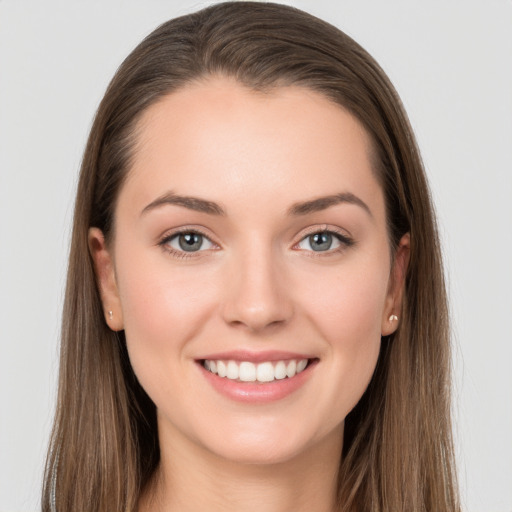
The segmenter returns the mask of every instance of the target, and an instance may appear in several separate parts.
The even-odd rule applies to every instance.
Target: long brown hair
[[[151,478],[159,461],[155,406],[138,383],[129,362],[123,333],[114,333],[106,326],[87,241],[89,227],[100,227],[108,241],[112,235],[114,207],[134,151],[137,122],[143,112],[163,96],[191,82],[213,75],[228,76],[251,88],[263,91],[294,84],[319,92],[350,111],[365,127],[373,142],[374,168],[385,194],[390,245],[393,251],[404,233],[410,232],[411,250],[399,327],[395,334],[383,339],[380,357],[372,381],[359,403],[346,419],[343,448],[339,471],[339,511],[435,512],[459,510],[454,467],[450,420],[450,349],[446,297],[435,218],[421,159],[406,115],[391,83],[373,58],[346,34],[315,17],[288,6],[251,2],[227,2],[166,22],[149,35],[123,62],[109,86],[97,112],[86,147],[78,185],[63,318],[58,404],[45,475],[42,511],[67,512],[85,510],[92,512],[136,511],[139,495]]]

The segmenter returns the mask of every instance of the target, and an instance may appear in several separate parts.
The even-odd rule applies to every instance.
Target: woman
[[[77,195],[64,316],[58,408],[47,467],[43,510],[220,510],[417,511],[458,510],[449,418],[449,348],[445,293],[435,223],[421,161],[405,114],[391,84],[375,62],[361,47],[334,27],[288,6],[247,2],[220,4],[166,23],[147,37],[120,66],[100,105],[85,152]]]

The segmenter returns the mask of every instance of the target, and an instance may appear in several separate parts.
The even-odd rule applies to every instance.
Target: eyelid
[[[220,245],[210,233],[210,232],[201,226],[193,225],[188,225],[170,229],[164,232],[158,239],[157,245],[161,247],[167,252],[182,258],[202,256],[205,252],[221,249]],[[297,235],[297,239],[293,244],[292,249],[311,253],[312,256],[321,256],[336,253],[344,250],[356,243],[352,236],[348,231],[332,225],[322,224],[307,227]],[[169,240],[183,233],[196,233],[207,239],[214,247],[204,250],[188,252],[175,249],[168,245]],[[335,236],[341,244],[339,248],[316,252],[298,248],[298,246],[305,238],[317,233],[329,233]]]
[[[170,254],[175,255],[181,258],[196,257],[208,251],[220,249],[220,245],[213,239],[212,235],[207,232],[204,228],[194,225],[187,225],[165,231],[158,239],[157,245]],[[195,233],[202,236],[208,240],[214,247],[204,250],[187,252],[173,248],[167,243],[173,238],[182,234],[186,234],[188,233]]]
[[[318,256],[332,254],[343,250],[355,244],[355,241],[352,236],[347,231],[335,226],[324,224],[321,225],[311,226],[300,232],[298,239],[294,244],[292,248],[296,250],[299,250],[307,252],[315,252],[314,256]],[[341,245],[340,247],[324,251],[310,251],[298,248],[298,245],[308,237],[318,233],[328,233],[333,235],[337,238]]]
[[[318,225],[310,226],[301,231],[297,236],[298,241],[293,244],[295,245],[301,241],[305,238],[311,235],[318,233],[325,233],[323,232],[331,233],[340,237],[345,240],[353,240],[352,235],[346,230],[333,225],[323,224]]]

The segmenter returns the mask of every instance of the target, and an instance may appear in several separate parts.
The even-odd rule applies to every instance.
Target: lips
[[[265,402],[279,400],[289,395],[304,385],[320,359],[309,355],[286,352],[267,352],[253,353],[245,351],[237,351],[212,354],[196,361],[206,379],[214,389],[232,400],[247,402]]]

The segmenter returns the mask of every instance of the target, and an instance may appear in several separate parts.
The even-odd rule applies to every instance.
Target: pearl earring
[[[111,321],[113,318],[113,313],[110,309],[108,312],[109,318]]]
[[[389,318],[390,323],[391,322],[399,320],[398,319],[398,317],[396,315],[392,314]]]

